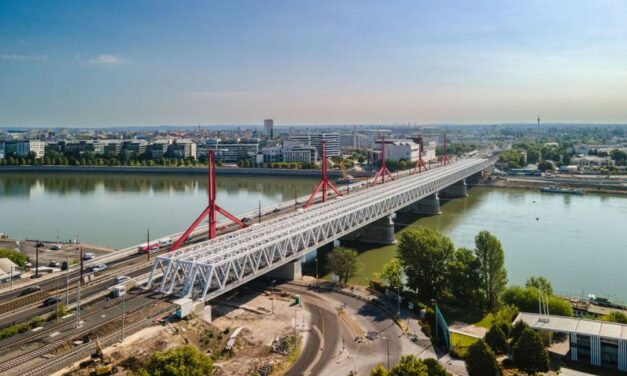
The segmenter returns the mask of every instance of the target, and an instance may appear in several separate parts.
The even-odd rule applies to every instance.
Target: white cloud
[[[122,64],[126,63],[126,61],[120,58],[110,54],[100,54],[94,58],[89,61],[90,63],[97,64]]]
[[[3,60],[10,60],[31,61],[47,61],[49,56],[45,55],[24,55],[12,53],[2,53],[4,54],[0,54],[0,59]]]

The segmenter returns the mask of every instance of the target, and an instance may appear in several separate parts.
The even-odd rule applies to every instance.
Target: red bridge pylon
[[[322,160],[321,167],[322,177],[309,199],[304,206],[305,209],[312,203],[315,197],[322,188],[322,202],[326,202],[327,192],[327,188],[329,188],[335,192],[338,196],[342,196],[342,194],[328,178],[327,173],[327,161],[326,146],[326,142],[322,141]]]
[[[444,153],[441,162],[442,165],[448,165],[449,161],[447,147],[447,138],[445,133],[444,132],[443,139],[444,137],[443,143],[444,149]]]
[[[216,198],[217,194],[216,187],[215,162],[215,156],[213,151],[208,151],[208,205],[205,209],[191,225],[174,244],[170,250],[172,252],[179,248],[194,230],[202,221],[205,216],[208,216],[209,224],[208,238],[211,239],[215,238],[216,234],[217,213],[220,213],[236,224],[243,228],[248,226],[236,217],[216,204]]]
[[[376,173],[372,183],[371,186],[377,185],[377,181],[380,177],[381,179],[381,184],[385,183],[385,175],[389,176],[390,180],[394,180],[387,167],[386,168],[385,149],[385,141],[383,136],[381,139],[381,165],[379,169]]]
[[[418,160],[413,170],[412,174],[416,174],[416,170],[418,170],[419,174],[422,170],[424,167],[425,171],[429,169],[426,165],[426,164],[422,158],[423,152],[423,144],[424,144],[422,135],[419,135],[418,137],[419,151],[419,155]]]

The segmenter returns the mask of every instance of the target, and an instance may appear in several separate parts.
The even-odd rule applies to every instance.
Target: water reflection
[[[2,174],[0,178],[0,198],[30,197],[33,190],[40,187],[48,194],[67,195],[71,194],[90,195],[98,190],[102,190],[106,193],[140,194],[174,192],[192,192],[200,190],[206,190],[208,183],[206,177],[195,175],[191,176],[171,175],[166,176],[152,175],[116,174],[46,174],[39,175],[28,174]],[[243,191],[251,191],[258,192],[265,196],[274,197],[277,192],[295,192],[299,195],[306,188],[313,186],[316,180],[297,178],[246,178],[227,176],[218,178],[217,189],[227,195],[235,195]]]

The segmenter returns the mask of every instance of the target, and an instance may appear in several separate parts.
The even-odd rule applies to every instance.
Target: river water
[[[523,283],[530,275],[543,275],[551,280],[556,291],[577,296],[589,293],[595,293],[627,301],[627,197],[590,194],[579,196],[549,194],[526,190],[475,187],[471,189],[469,197],[442,203],[442,215],[427,217],[398,215],[397,235],[416,225],[432,227],[448,235],[457,247],[473,248],[474,237],[480,230],[488,230],[501,240],[506,254],[506,264],[510,283]],[[206,179],[201,176],[180,176],[84,174],[0,174],[0,232],[6,232],[13,238],[61,239],[65,241],[78,235],[81,241],[121,248],[145,241],[146,227],[150,228],[151,238],[159,237],[185,229],[206,206]],[[217,183],[219,204],[236,215],[267,206],[308,194],[316,183],[315,179],[252,177],[221,177]],[[373,273],[380,271],[381,265],[395,255],[396,246],[373,246],[357,245],[360,250],[360,275],[352,281],[363,285]]]

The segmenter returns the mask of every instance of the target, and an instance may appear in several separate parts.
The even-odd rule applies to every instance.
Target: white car
[[[126,282],[130,280],[132,278],[128,276],[119,276],[115,278],[116,284],[121,284]]]
[[[92,272],[96,273],[97,272],[101,272],[107,269],[107,265],[105,264],[97,264],[92,268]]]
[[[85,260],[90,260],[94,258],[95,258],[95,254],[90,252],[86,252],[88,253],[84,253],[82,257],[84,261]]]

